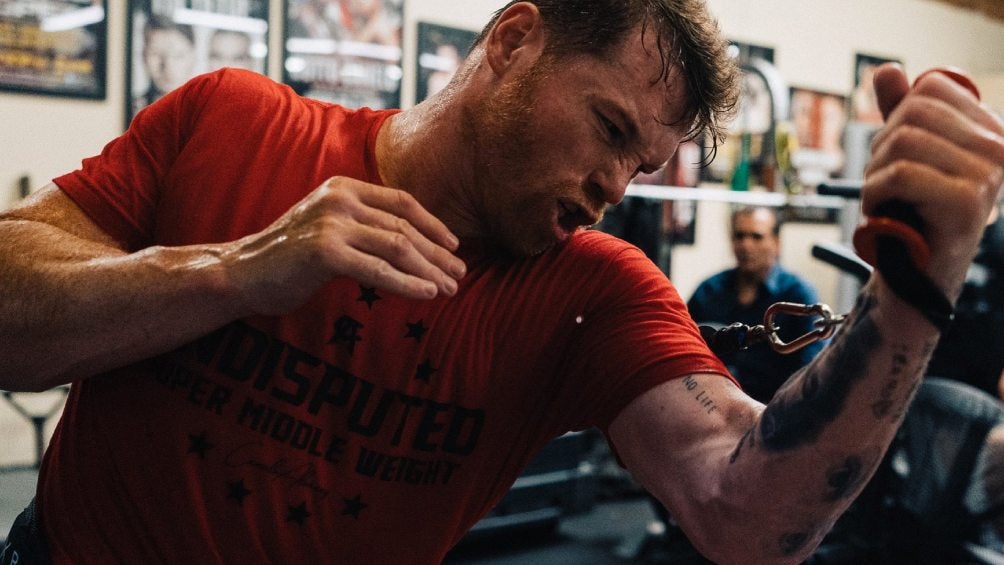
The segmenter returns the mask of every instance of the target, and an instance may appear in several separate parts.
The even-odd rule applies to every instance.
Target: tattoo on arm
[[[907,347],[903,345],[898,345],[893,355],[890,363],[889,377],[879,394],[879,398],[871,405],[872,414],[879,420],[891,415],[895,420],[900,412],[892,413],[893,408],[897,400],[895,394],[901,383],[901,377],[910,375],[912,369]],[[906,398],[907,402],[912,395],[908,393]]]
[[[707,391],[706,389],[700,388],[698,383],[692,376],[688,376],[683,379],[686,389],[691,392],[696,392],[695,397],[709,415],[719,409],[716,404]]]
[[[883,454],[883,449],[876,447],[868,449],[866,453],[849,455],[844,460],[826,470],[826,483],[824,498],[824,502],[835,502],[853,496],[869,477],[868,471],[876,467]]]
[[[863,474],[863,464],[861,458],[854,456],[850,456],[838,465],[830,469],[827,473],[827,492],[825,497],[825,501],[832,502],[848,497],[859,483]]]
[[[793,532],[784,534],[780,541],[780,545],[781,553],[786,556],[793,555],[803,548],[811,537],[811,535],[807,532]]]
[[[729,464],[735,463],[739,457],[744,445],[748,445],[751,450],[755,445],[755,434],[756,430],[755,427],[749,429],[743,436],[738,443],[735,449],[732,453],[729,460]]]
[[[876,304],[873,296],[863,294],[858,300],[855,317],[848,327],[843,328],[834,345],[813,365],[802,371],[799,378],[793,379],[779,391],[763,412],[760,425],[762,444],[767,450],[778,451],[789,450],[816,440],[824,427],[838,416],[854,383],[864,377],[868,368],[868,359],[879,346],[881,337],[878,328],[870,314]]]
[[[900,399],[900,403],[896,411],[892,416],[895,421],[902,421],[922,381],[920,380],[914,380],[914,381],[904,396]],[[938,343],[938,337],[934,337],[923,344],[923,347],[919,357],[920,366],[913,367],[912,371],[922,372],[926,369],[926,365],[930,357],[933,353]]]

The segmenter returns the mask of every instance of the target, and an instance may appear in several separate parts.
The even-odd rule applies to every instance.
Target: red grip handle
[[[876,210],[878,214],[867,219],[865,223],[857,228],[853,237],[853,244],[858,255],[865,261],[873,266],[877,266],[877,252],[879,238],[890,237],[899,240],[904,244],[914,266],[921,270],[926,267],[930,258],[930,250],[922,235],[923,227],[921,221],[911,207],[901,202],[881,203]],[[942,73],[972,93],[977,99],[981,98],[979,90],[973,81],[962,71],[953,67],[937,67],[924,72],[915,79],[914,86],[925,76],[931,73]]]

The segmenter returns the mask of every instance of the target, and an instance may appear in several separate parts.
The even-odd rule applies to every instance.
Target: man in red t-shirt
[[[44,460],[28,537],[58,563],[179,561],[246,562],[435,563],[500,499],[538,448],[562,432],[590,427],[602,428],[623,464],[667,507],[700,550],[717,562],[796,562],[808,555],[867,480],[890,440],[938,334],[922,307],[902,300],[877,276],[863,291],[859,306],[829,348],[764,406],[747,397],[708,350],[669,281],[635,248],[604,234],[582,230],[623,197],[629,178],[664,164],[682,140],[705,132],[717,140],[736,95],[736,74],[716,26],[700,0],[670,3],[550,0],[506,5],[490,22],[453,82],[433,98],[404,112],[352,110],[298,97],[290,89],[244,71],[226,70],[198,77],[137,115],[126,134],[0,218],[2,388],[33,391],[72,381],[70,397]],[[924,219],[932,255],[927,275],[950,298],[957,294],[1004,164],[1004,129],[965,91],[935,74],[910,89],[901,70],[889,67],[876,80],[890,127],[880,135],[864,192],[865,213],[890,197],[908,201]]]

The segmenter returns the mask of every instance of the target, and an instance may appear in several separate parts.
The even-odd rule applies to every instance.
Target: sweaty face
[[[775,223],[773,217],[764,210],[756,210],[750,214],[740,214],[736,216],[732,231],[732,244],[737,263],[737,269],[741,273],[763,279],[777,260],[779,252],[779,240],[773,231]]]
[[[654,45],[643,46],[640,35],[622,48],[611,62],[581,57],[552,62],[545,58],[517,77],[507,77],[487,99],[471,113],[477,189],[476,202],[488,236],[516,257],[538,254],[569,237],[574,231],[598,222],[606,205],[618,203],[623,197],[627,184],[637,173],[654,171],[671,157],[689,124],[668,117],[681,112],[686,100],[680,81],[654,81],[662,66]]]

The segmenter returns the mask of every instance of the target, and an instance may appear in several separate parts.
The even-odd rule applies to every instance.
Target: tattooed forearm
[[[864,476],[864,465],[860,457],[849,456],[841,464],[829,470],[827,474],[827,491],[824,498],[827,502],[832,502],[846,498],[852,495],[861,483]]]
[[[876,419],[880,420],[890,415],[895,402],[895,393],[900,384],[900,377],[904,374],[909,362],[905,346],[899,345],[892,358],[889,377],[879,394],[879,398],[871,404],[871,410]]]
[[[902,421],[921,383],[921,380],[915,380],[900,400],[898,407],[892,417],[896,421]],[[934,337],[925,342],[919,357],[918,365],[909,370],[909,372],[923,373],[926,369],[927,362],[937,346],[938,338]]]
[[[888,416],[893,405],[893,395],[900,382],[895,379],[889,379],[881,392],[878,400],[871,405],[872,412],[876,419],[880,420]]]
[[[864,454],[855,454],[847,456],[844,460],[826,470],[826,483],[823,500],[828,503],[846,499],[854,495],[863,486],[870,476],[870,471],[876,467],[884,452],[881,448],[876,448],[867,449]]]
[[[790,556],[795,554],[802,550],[806,545],[814,536],[808,532],[793,532],[783,535],[779,543],[781,554],[785,556]]]
[[[866,375],[870,356],[880,345],[881,336],[877,326],[870,314],[875,306],[874,297],[862,295],[859,299],[855,317],[850,326],[844,329],[832,347],[819,359],[786,384],[766,407],[761,418],[760,429],[763,447],[771,451],[787,450],[815,441],[825,426],[838,416],[854,384]]]

